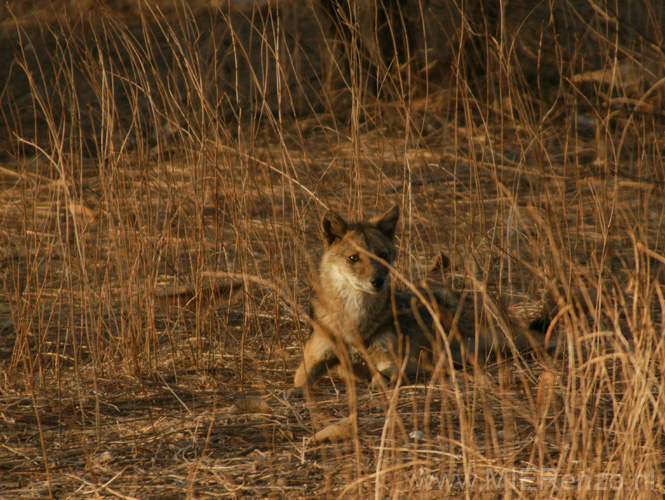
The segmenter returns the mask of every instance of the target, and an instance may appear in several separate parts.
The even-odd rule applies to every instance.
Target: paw
[[[304,398],[305,394],[305,390],[301,387],[292,387],[286,390],[284,394],[285,398],[288,400],[296,400]]]
[[[394,363],[390,362],[384,362],[377,365],[377,370],[372,377],[372,380],[370,385],[370,389],[375,390],[380,390],[384,391],[389,388],[394,387],[400,376],[400,371]]]
[[[386,392],[394,383],[390,379],[380,372],[377,372],[372,378],[369,388],[371,392]]]

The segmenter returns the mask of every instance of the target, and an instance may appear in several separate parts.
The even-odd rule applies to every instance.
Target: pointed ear
[[[396,226],[400,215],[399,206],[395,205],[387,211],[382,215],[372,220],[372,222],[378,230],[382,232],[385,236],[392,240],[395,235]]]
[[[322,221],[323,234],[326,245],[330,245],[335,241],[342,238],[348,230],[348,225],[339,215],[331,211],[329,211],[324,214]]]

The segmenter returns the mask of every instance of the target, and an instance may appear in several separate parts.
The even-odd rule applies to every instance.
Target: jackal
[[[412,376],[418,370],[436,361],[432,356],[450,352],[456,363],[481,362],[493,353],[515,349],[519,351],[547,347],[540,321],[541,331],[535,331],[495,307],[490,315],[477,295],[453,292],[441,286],[434,289],[427,287],[398,292],[390,282],[390,272],[397,253],[394,242],[400,207],[394,206],[382,215],[366,222],[348,223],[333,211],[326,212],[322,221],[325,250],[321,259],[316,294],[311,303],[312,334],[305,346],[303,360],[295,375],[294,384],[296,390],[301,391],[312,385],[330,369],[339,368],[353,372],[360,367],[366,367],[373,375],[373,386],[386,380],[393,382],[402,374]],[[444,334],[448,341],[449,351],[445,347]]]

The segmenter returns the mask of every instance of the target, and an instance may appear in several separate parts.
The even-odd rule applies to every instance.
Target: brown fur
[[[544,335],[497,311],[489,318],[479,295],[456,294],[444,288],[419,290],[420,296],[428,299],[429,309],[415,293],[391,290],[389,266],[394,262],[397,252],[393,242],[400,209],[395,206],[381,216],[366,222],[350,224],[333,212],[326,213],[322,221],[325,250],[321,260],[317,295],[312,301],[312,334],[304,349],[303,361],[295,374],[294,384],[297,389],[304,389],[313,384],[330,369],[339,367],[352,372],[356,367],[367,366],[374,375],[374,383],[380,383],[384,377],[394,382],[400,374],[403,365],[405,375],[413,375],[435,353],[443,352],[443,340],[437,332],[436,317],[450,342],[451,352],[456,362],[482,361],[494,352],[506,350],[512,346],[519,350],[544,346]]]

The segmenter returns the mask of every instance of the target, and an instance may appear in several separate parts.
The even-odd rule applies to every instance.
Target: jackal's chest
[[[390,305],[388,297],[372,297],[368,300],[364,297],[347,297],[341,300],[338,296],[334,302],[325,297],[312,300],[312,312],[318,325],[326,330],[332,335],[342,339],[348,344],[362,343],[374,336],[377,331],[389,327],[393,323]]]

